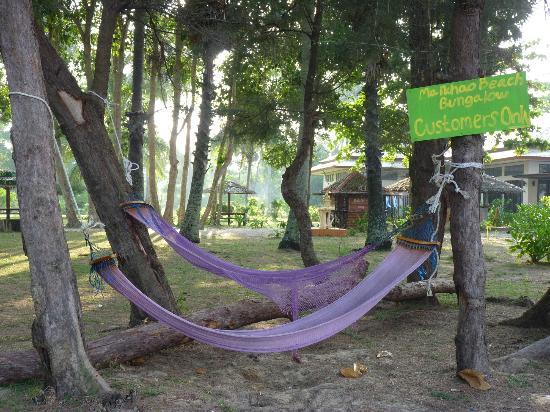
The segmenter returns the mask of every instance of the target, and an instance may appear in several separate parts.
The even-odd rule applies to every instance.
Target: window
[[[540,164],[539,165],[539,173],[550,173],[550,163],[542,163]]]
[[[522,174],[524,173],[524,165],[522,164],[517,164],[519,165],[515,165],[505,166],[504,171],[504,175],[508,176],[512,176]]]
[[[498,177],[502,176],[502,167],[500,166],[498,167],[494,167],[486,168],[485,171],[486,174],[494,177]]]
[[[541,201],[542,197],[546,196],[550,196],[550,179],[546,179],[542,180],[539,180],[538,185],[537,201]]]

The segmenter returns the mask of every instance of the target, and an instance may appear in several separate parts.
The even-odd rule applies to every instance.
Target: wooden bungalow
[[[333,210],[333,220],[332,225],[333,227],[345,229],[353,226],[355,222],[367,212],[368,206],[367,179],[365,175],[356,171],[349,174],[342,179],[326,187],[322,190],[321,194],[325,196],[329,196],[330,202],[330,206]]]

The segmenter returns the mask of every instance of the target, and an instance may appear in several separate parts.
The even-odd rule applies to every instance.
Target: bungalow
[[[311,169],[311,175],[323,176],[323,190],[335,182],[340,181],[352,172],[354,167],[356,167],[357,161],[360,155],[354,152],[349,159],[337,159],[337,155],[331,156],[321,161]],[[392,161],[382,161],[382,185],[385,186],[396,182],[408,176],[408,168],[403,163],[403,156],[399,155]]]
[[[524,189],[522,193],[505,195],[505,199],[508,200],[512,208],[521,203],[536,203],[544,196],[550,196],[550,151],[542,151],[534,149],[529,149],[526,153],[518,155],[514,150],[499,149],[488,154],[492,160],[485,167],[485,173],[499,180],[516,185]],[[499,196],[497,194],[488,196],[485,203],[490,203]]]

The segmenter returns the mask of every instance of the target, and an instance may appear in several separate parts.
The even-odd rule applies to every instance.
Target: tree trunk
[[[530,308],[518,318],[502,322],[502,324],[523,327],[550,327],[550,289],[548,289],[544,296],[533,306]]]
[[[411,51],[411,61],[410,65],[411,75],[411,88],[423,87],[434,84],[434,75],[430,7],[431,0],[418,0],[409,7],[409,44]],[[411,182],[410,194],[411,208],[413,213],[419,209],[425,202],[437,192],[437,187],[429,182],[434,173],[434,166],[431,155],[442,153],[447,142],[446,138],[414,143],[409,166],[409,174]],[[447,215],[447,198],[444,191],[441,201],[441,207],[439,211],[439,219],[440,223],[437,238],[441,245],[443,240]],[[412,282],[421,280],[416,271],[406,279]],[[437,219],[433,218],[434,227],[437,227]],[[438,252],[442,252],[440,246]]]
[[[297,153],[291,164],[284,172],[281,188],[282,195],[297,219],[300,237],[299,241],[300,245],[301,256],[305,266],[310,266],[320,263],[314,251],[311,233],[311,220],[309,215],[307,202],[304,202],[303,192],[300,192],[297,183],[301,168],[310,163],[308,157],[314,144],[314,136],[317,119],[316,108],[314,102],[314,87],[317,74],[320,32],[322,27],[323,0],[315,0],[315,11],[310,39],[311,42],[307,76],[304,88],[303,136],[301,145],[298,145]]]
[[[208,164],[208,156],[210,140],[210,128],[212,121],[212,103],[215,95],[214,86],[214,61],[216,54],[216,47],[211,40],[206,40],[203,46],[203,56],[204,66],[202,90],[202,98],[200,108],[200,116],[196,142],[192,177],[189,198],[180,230],[181,234],[194,243],[199,243],[200,217],[204,180]]]
[[[278,249],[290,249],[300,251],[300,238],[298,224],[295,214],[290,210],[288,216],[284,234],[278,246]],[[300,79],[301,77],[300,90],[302,105],[301,110],[304,110],[303,102],[304,94],[304,89],[307,77],[310,57],[310,51],[311,43],[309,37],[304,34],[301,39]],[[309,206],[309,186],[311,170],[311,153],[304,161],[297,178],[297,190],[302,193],[304,202]],[[300,140],[298,146],[302,145],[304,123],[300,122],[298,134]]]
[[[64,165],[62,156],[58,142],[55,139],[52,144],[54,160],[54,164],[57,182],[60,186],[65,203],[65,209],[67,220],[67,228],[77,228],[81,227],[81,223],[79,219],[79,215],[78,208],[69,178]]]
[[[116,396],[91,365],[86,354],[81,332],[81,318],[80,301],[64,233],[56,191],[52,149],[52,120],[45,105],[36,99],[19,95],[11,95],[12,117],[12,139],[17,176],[17,188],[20,207],[22,232],[26,240],[31,276],[31,287],[36,317],[32,326],[33,343],[45,371],[46,385],[54,388],[57,397],[95,395],[110,397]],[[2,0],[0,4],[0,46],[8,80],[10,92],[26,93],[45,100],[46,93],[36,38],[34,34],[31,1],[13,2]]]
[[[206,208],[201,218],[201,227],[203,227],[207,222],[210,215],[212,214],[213,219],[215,220],[218,193],[221,181],[221,177],[225,175],[228,167],[232,160],[233,154],[233,143],[232,138],[229,132],[229,128],[231,127],[231,119],[229,118],[226,123],[223,134],[222,141],[220,146],[212,183]]]
[[[387,233],[387,227],[382,182],[382,166],[381,159],[382,155],[379,137],[379,111],[378,80],[379,72],[378,61],[368,65],[365,70],[365,82],[364,89],[365,99],[364,103],[365,115],[364,131],[365,147],[365,164],[367,179],[368,203],[368,228],[366,244],[373,243],[384,242],[379,246],[387,249],[391,246],[391,241],[385,240]]]
[[[157,90],[157,78],[159,74],[159,58],[158,41],[154,40],[153,43],[153,52],[151,56],[150,76],[149,87],[150,85],[149,93],[148,120],[147,124],[148,128],[148,152],[149,156],[148,161],[148,170],[147,177],[148,181],[147,186],[151,204],[155,209],[160,211],[160,207],[158,195],[156,171],[156,139],[155,116],[155,105]]]
[[[172,116],[172,127],[169,145],[169,158],[170,164],[166,203],[163,218],[167,221],[172,223],[174,219],[174,207],[176,184],[178,171],[177,144],[179,117],[181,109],[182,77],[183,30],[182,23],[179,19],[176,26],[175,52],[174,55],[175,60],[173,80],[174,98],[174,106]]]
[[[91,362],[98,368],[108,367],[169,348],[191,342],[191,340],[180,333],[153,321],[152,323],[114,333],[89,343],[87,349]],[[189,321],[213,328],[226,329],[234,329],[254,323],[273,319],[286,317],[274,303],[249,300],[244,300],[233,304],[199,311],[189,316]],[[40,377],[43,373],[35,351],[23,351],[0,354],[0,385]]]
[[[75,79],[40,28],[36,27],[40,49],[41,61],[50,105],[69,143],[90,194],[98,209],[99,216],[104,224],[107,236],[113,250],[117,255],[121,269],[132,282],[146,294],[162,306],[173,312],[178,312],[177,304],[168,284],[162,267],[155,252],[147,231],[143,226],[128,220],[125,214],[120,207],[120,203],[127,201],[131,189],[125,179],[122,167],[117,159],[103,120],[104,106],[94,97],[82,93]],[[109,5],[110,13],[103,13],[103,19],[112,19],[112,22],[102,21],[103,41],[97,48],[111,50],[113,34],[118,11],[122,3],[115,3]],[[102,72],[107,78],[94,80],[100,89],[96,90],[97,94],[106,93],[109,70]],[[132,310],[130,322],[133,325],[143,321],[144,315],[140,312]],[[107,59],[107,66],[110,61],[110,55],[102,57]]]
[[[124,75],[125,54],[126,40],[128,31],[129,19],[123,20],[121,16],[119,19],[119,34],[117,54],[114,59],[113,82],[113,118],[115,138],[114,145],[117,154],[118,160],[122,163],[124,156],[122,152],[121,144],[122,132],[122,113],[123,109],[122,104],[122,90]]]
[[[486,338],[485,287],[486,274],[480,233],[479,210],[479,196],[481,184],[481,170],[476,168],[466,168],[455,171],[455,180],[460,188],[469,193],[470,199],[465,199],[460,193],[452,192],[451,197],[451,234],[454,269],[454,279],[457,289],[459,308],[457,335],[455,339],[457,367],[458,371],[468,368],[489,373],[489,364]],[[479,51],[479,30],[480,14],[484,4],[483,0],[456,1],[453,15],[451,49],[451,63],[455,81],[477,78],[480,72]],[[483,140],[480,135],[453,137],[452,144],[452,159],[454,163],[476,162],[481,163],[483,158]]]
[[[495,359],[493,362],[495,364],[496,368],[506,373],[516,373],[521,372],[528,367],[532,365],[533,361],[539,361],[550,362],[550,336],[549,336],[534,343],[516,352],[506,356]]]
[[[181,176],[180,195],[180,199],[178,211],[178,224],[182,226],[187,203],[187,184],[189,172],[190,160],[190,148],[191,126],[191,122],[194,111],[196,91],[196,85],[195,81],[196,77],[196,57],[193,56],[191,70],[191,104],[187,116],[185,144],[184,158]]]
[[[128,115],[129,143],[129,149],[128,160],[136,165],[135,169],[131,172],[133,192],[137,198],[143,199],[144,195],[143,151],[144,135],[144,116],[142,104],[142,95],[144,64],[145,19],[145,9],[139,8],[135,10],[134,21],[134,39],[133,62],[132,87],[132,94],[131,111]]]

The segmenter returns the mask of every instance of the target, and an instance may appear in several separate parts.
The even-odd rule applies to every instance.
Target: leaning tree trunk
[[[159,56],[158,43],[155,39],[153,46],[153,51],[151,57],[149,89],[149,98],[147,130],[148,132],[148,161],[147,186],[151,204],[156,210],[160,210],[160,207],[158,195],[156,171],[156,138],[155,115],[157,87],[157,79],[159,72]]]
[[[411,88],[427,86],[434,84],[434,77],[431,24],[430,17],[430,0],[417,0],[415,5],[409,6],[409,43],[411,51],[411,61],[410,65],[411,75]],[[434,173],[434,166],[431,155],[442,153],[447,143],[446,139],[433,140],[413,143],[412,153],[409,165],[409,174],[411,182],[410,195],[411,208],[413,213],[419,209],[423,203],[437,192],[437,187],[429,182]],[[436,240],[442,244],[447,216],[447,199],[445,192],[441,198],[441,207],[439,211],[439,228]],[[406,279],[410,282],[421,280],[416,271]],[[433,218],[434,227],[437,226],[437,218]],[[437,250],[441,253],[441,246]]]
[[[222,141],[220,146],[212,183],[206,208],[201,218],[201,228],[208,222],[209,217],[211,213],[215,224],[218,193],[220,186],[222,176],[225,176],[227,169],[232,160],[233,154],[233,140],[229,130],[231,126],[231,119],[229,118],[226,123],[223,134]]]
[[[505,373],[515,373],[522,372],[528,368],[533,369],[533,362],[543,361],[544,362],[550,362],[550,335],[525,347],[509,355],[495,359],[493,362],[496,368]]]
[[[71,148],[93,201],[98,207],[99,216],[105,225],[106,234],[113,250],[116,254],[121,269],[132,282],[146,294],[168,310],[178,312],[177,304],[168,284],[162,267],[155,252],[147,231],[143,226],[129,220],[119,205],[127,200],[131,189],[125,179],[122,167],[118,161],[104,123],[104,107],[95,97],[83,93],[67,67],[40,28],[36,27],[40,49],[41,60],[49,102]],[[111,45],[118,12],[124,1],[111,3],[105,6],[99,32],[98,51],[96,58],[96,74],[94,80],[94,91],[103,96],[107,92]],[[130,321],[132,325],[139,323],[143,320],[145,314],[132,310]]]
[[[116,152],[120,162],[122,163],[124,156],[120,147],[122,135],[122,113],[123,109],[122,104],[122,90],[124,75],[123,73],[125,61],[126,40],[128,31],[129,19],[122,21],[122,17],[119,17],[119,33],[117,53],[113,61],[113,109],[113,118],[115,138],[114,144]]]
[[[470,194],[467,200],[459,193],[453,192],[451,196],[451,237],[454,267],[454,279],[457,289],[459,309],[457,334],[455,339],[457,368],[458,371],[468,368],[486,373],[490,372],[486,336],[485,282],[486,276],[480,231],[479,212],[479,196],[481,184],[481,170],[476,168],[458,169],[455,175],[455,180],[460,188]],[[455,3],[452,23],[451,62],[454,73],[454,80],[458,81],[476,78],[480,75],[479,47],[480,43],[479,33],[480,14],[484,4],[483,0],[460,0]],[[452,160],[456,163],[476,162],[481,164],[483,157],[483,140],[479,134],[452,138]]]
[[[548,289],[544,296],[533,306],[530,308],[518,318],[502,322],[502,324],[524,327],[550,327],[550,289]]]
[[[379,111],[378,80],[379,72],[378,61],[368,65],[365,70],[365,82],[364,89],[365,99],[364,103],[365,115],[364,131],[365,147],[365,153],[368,199],[368,228],[366,244],[373,243],[384,242],[379,246],[387,248],[392,243],[384,240],[387,234],[387,227],[383,192],[382,179],[381,146],[379,136]]]
[[[191,105],[188,112],[186,122],[186,129],[185,146],[184,157],[181,176],[180,193],[180,198],[178,212],[178,224],[182,225],[187,203],[187,184],[189,172],[190,160],[190,149],[191,127],[191,122],[194,111],[195,104],[196,88],[195,77],[196,79],[196,57],[193,57],[191,67],[190,81],[191,83]]]
[[[278,249],[290,249],[300,251],[300,238],[298,224],[296,217],[291,209],[288,216],[284,234],[278,245]],[[310,57],[310,51],[311,43],[308,36],[304,34],[301,37],[300,77],[301,78],[300,87],[302,110],[303,108],[304,86],[306,82]],[[297,182],[298,191],[302,193],[304,202],[309,206],[309,187],[311,171],[311,153],[305,160],[298,175]],[[301,139],[303,139],[303,121],[299,126],[298,136],[300,140],[298,146],[302,144]]]
[[[54,140],[52,144],[53,149],[54,163],[56,174],[57,182],[60,186],[65,203],[65,209],[67,220],[66,226],[69,228],[77,228],[81,227],[81,223],[79,217],[78,207],[76,201],[69,178],[66,170],[64,164],[58,141]]]
[[[33,344],[39,355],[46,374],[46,385],[54,388],[59,399],[71,396],[99,395],[111,397],[115,395],[89,362],[81,333],[81,316],[80,301],[64,233],[55,186],[54,160],[52,150],[52,120],[44,103],[30,97],[19,95],[11,95],[12,117],[12,139],[17,176],[17,189],[20,207],[22,232],[25,237],[31,275],[31,289],[36,317],[32,326]],[[36,38],[34,34],[31,1],[13,2],[2,0],[0,4],[0,47],[7,75],[10,92],[24,93],[46,100],[46,93]]]
[[[142,95],[144,64],[145,21],[145,9],[139,8],[135,11],[134,20],[134,42],[133,57],[132,92],[131,112],[128,113],[129,147],[128,160],[136,165],[131,174],[134,195],[142,200],[144,196],[143,150],[144,138],[144,116],[142,104]]]
[[[200,108],[200,116],[196,142],[192,177],[189,198],[180,230],[181,234],[191,241],[196,243],[200,242],[199,232],[200,228],[200,213],[202,201],[202,193],[204,185],[204,180],[208,164],[208,155],[210,140],[210,128],[212,121],[212,103],[215,95],[214,88],[214,61],[216,54],[216,46],[212,40],[206,40],[203,46],[203,56],[204,66],[201,103]]]
[[[172,223],[174,219],[174,206],[176,185],[178,170],[177,147],[177,143],[179,119],[181,108],[182,80],[182,62],[183,40],[182,33],[183,29],[181,21],[178,21],[176,26],[175,37],[176,35],[174,56],[175,60],[173,79],[173,89],[174,95],[173,100],[174,104],[172,116],[172,127],[169,144],[169,160],[170,164],[166,203],[163,218]]]
[[[303,134],[302,143],[298,148],[296,156],[284,173],[281,188],[282,195],[297,219],[300,237],[299,242],[301,255],[304,265],[311,266],[319,263],[313,247],[311,232],[311,220],[309,215],[307,201],[304,201],[303,193],[298,190],[298,177],[301,169],[305,164],[309,164],[308,157],[314,144],[315,125],[317,121],[317,115],[314,100],[314,88],[318,67],[319,44],[323,11],[323,0],[315,0],[315,11],[310,39],[311,43],[307,75],[304,90]]]

